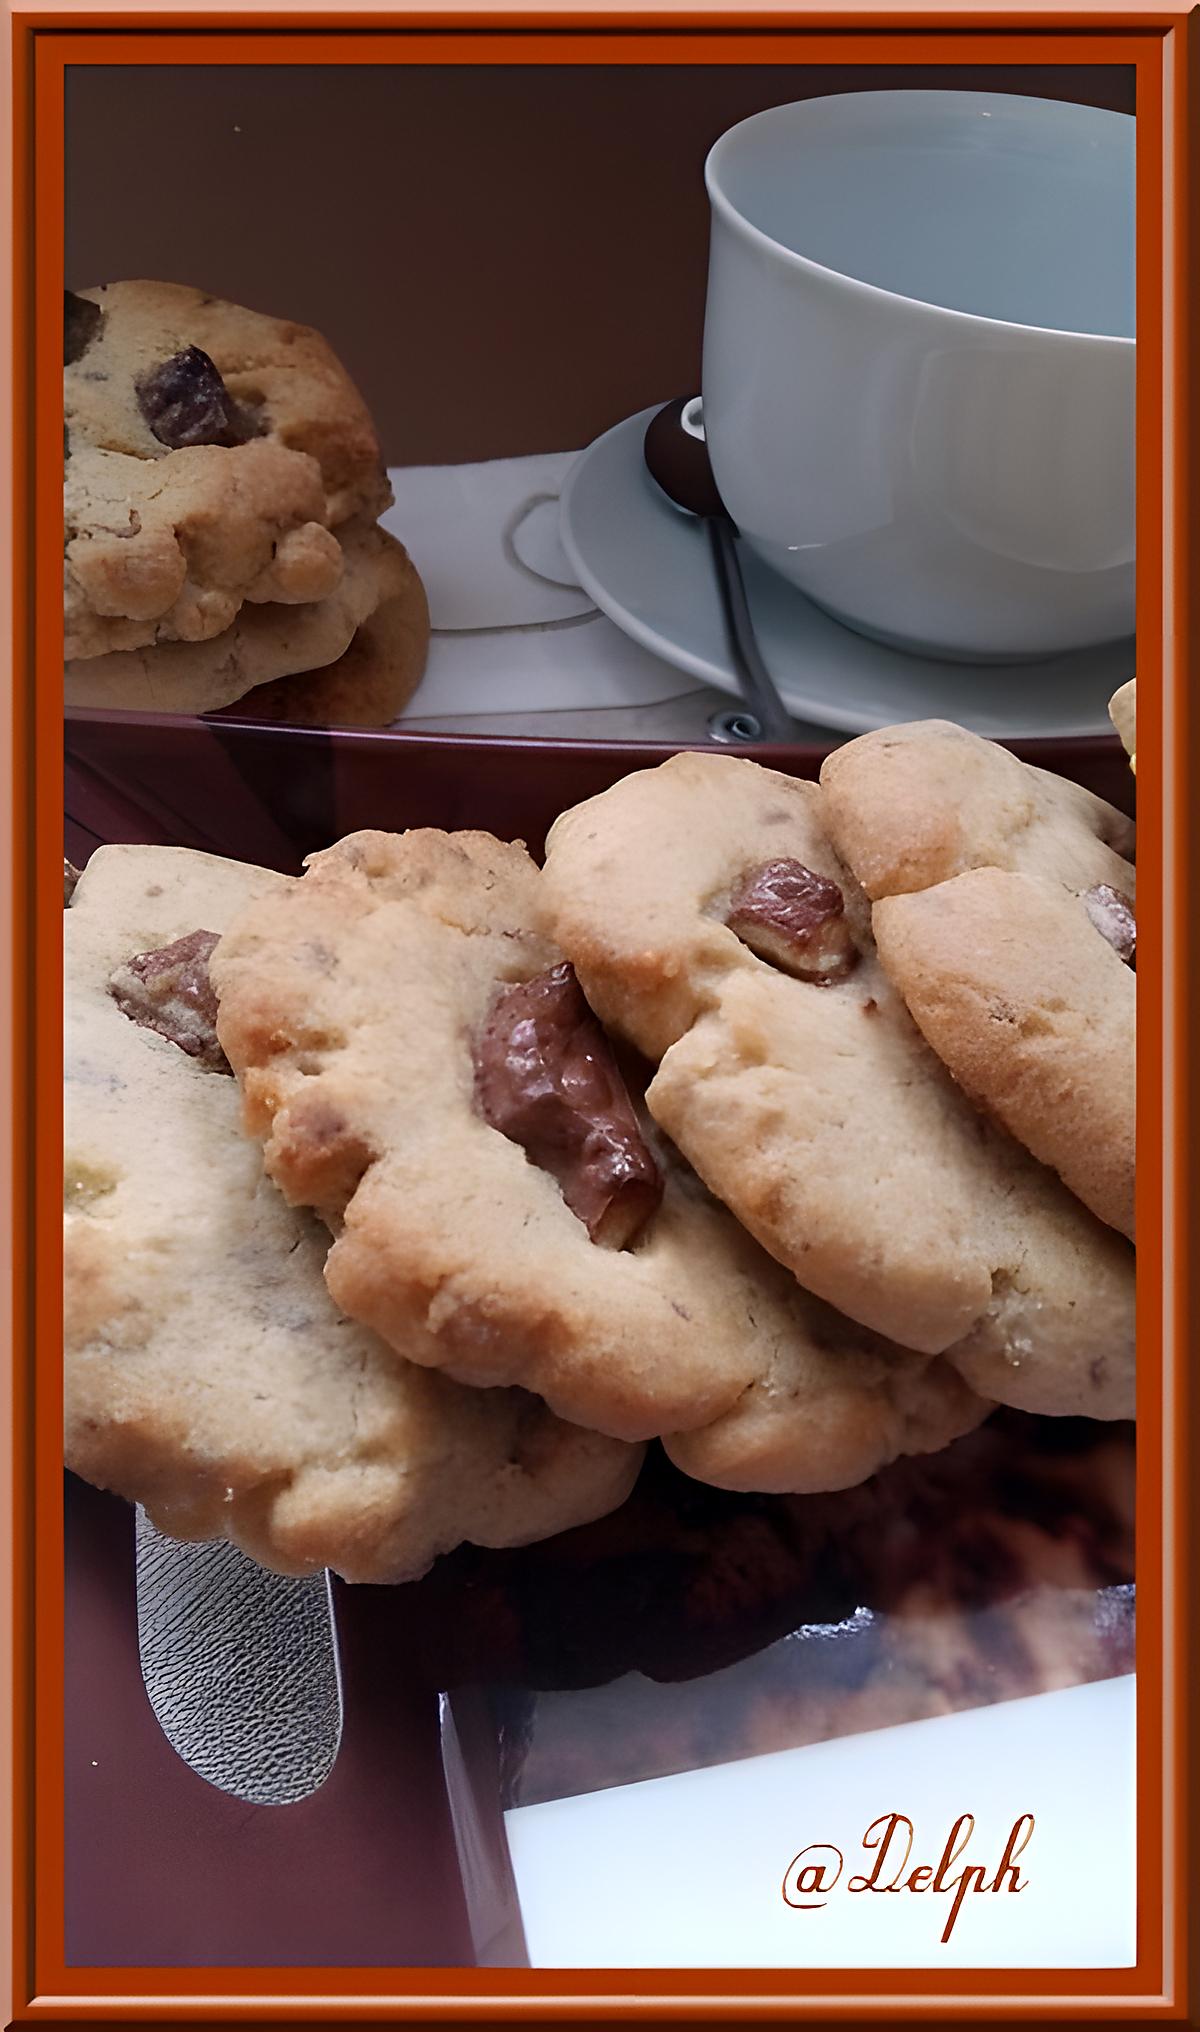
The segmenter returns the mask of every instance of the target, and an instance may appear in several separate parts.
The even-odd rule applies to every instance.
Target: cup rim
[[[826,278],[829,282],[878,301],[911,306],[938,317],[987,330],[1027,334],[1048,342],[1135,351],[1137,338],[1119,334],[1078,332],[1056,326],[1031,324],[966,311],[870,283],[797,252],[757,226],[737,208],[718,182],[722,153],[728,153],[736,137],[797,108],[868,100],[892,106],[902,101],[910,106],[964,104],[1030,108],[1054,107],[1069,117],[1088,116],[1098,122],[1133,120],[1133,115],[1030,95],[933,88],[900,88],[817,95],[764,108],[731,126],[712,145],[704,161],[704,179],[711,207],[730,228],[752,244],[770,253],[784,267]]]

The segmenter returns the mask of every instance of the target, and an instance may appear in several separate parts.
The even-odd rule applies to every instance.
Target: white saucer
[[[1132,640],[1031,664],[987,665],[949,663],[904,653],[862,637],[825,614],[742,545],[741,556],[748,598],[762,654],[790,711],[833,730],[858,731],[918,718],[945,717],[989,737],[1078,737],[1112,732],[1106,701],[1135,671]],[[615,426],[580,455],[562,486],[560,534],[581,586],[620,629],[676,666],[730,693],[738,693],[710,551],[702,525],[667,501],[645,470],[641,443],[653,406]]]

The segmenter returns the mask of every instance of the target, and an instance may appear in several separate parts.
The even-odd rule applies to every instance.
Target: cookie
[[[867,902],[829,843],[819,789],[736,758],[682,753],[657,769],[636,773],[559,819],[549,835],[545,882],[552,926],[598,1015],[660,1064],[646,1095],[649,1110],[711,1189],[800,1284],[855,1321],[908,1347],[946,1355],[981,1394],[1029,1411],[1131,1416],[1133,1400],[1133,1253],[1006,1135],[981,1118],[920,1035],[873,949]]]
[[[234,702],[257,686],[336,663],[349,647],[358,628],[389,602],[394,603],[387,641],[398,652],[405,684],[428,623],[423,585],[402,544],[374,524],[342,532],[343,569],[335,591],[323,600],[300,606],[269,604],[243,606],[232,626],[209,642],[162,642],[153,647],[112,652],[67,664],[64,691],[68,707],[102,707],[145,712],[203,713]],[[400,628],[398,616],[411,616],[406,628]]]
[[[331,527],[377,516],[392,499],[378,442],[365,405],[323,338],[301,326],[264,316],[179,285],[130,281],[64,297],[65,542],[64,593],[67,661],[174,641],[207,641],[232,625],[243,600],[297,602],[325,599],[336,587],[341,562]]]
[[[1136,772],[1136,678],[1119,688],[1110,701],[1108,710],[1111,721],[1130,759],[1130,765]]]
[[[294,604],[322,600],[334,592],[344,564],[338,540],[326,526],[321,472],[314,459],[261,438],[227,449],[200,444],[155,462],[108,450],[78,449],[67,460],[64,477],[64,652],[68,662],[170,641],[207,641],[230,627],[244,601]]]
[[[929,721],[891,727],[859,737],[829,754],[821,768],[829,836],[870,899],[925,888],[972,868],[989,866],[1054,881],[1077,893],[1108,884],[1133,901],[1134,826],[1130,820],[1085,788],[1023,762],[996,744],[949,722]]]
[[[977,1101],[1058,1174],[1103,1221],[1133,1236],[1136,984],[1126,965],[1135,949],[1133,827],[1121,814],[1079,787],[1022,763],[994,744],[940,722],[864,735],[826,759],[821,778],[832,840],[874,899],[874,927],[881,958],[929,1042]]]
[[[984,1416],[984,1408],[948,1369],[832,1322],[760,1251],[646,1127],[606,1041],[556,948],[540,929],[541,877],[524,850],[478,833],[357,834],[310,860],[304,879],[281,895],[250,904],[227,931],[213,959],[220,1039],[244,1089],[246,1128],[263,1139],[265,1167],[292,1203],[319,1209],[336,1233],[325,1274],[336,1303],[407,1355],[473,1385],[525,1384],[563,1416],[630,1441],[662,1433],[686,1470],[730,1487],[827,1489],[861,1478],[901,1450],[939,1447]]]
[[[873,929],[881,959],[923,1034],[963,1088],[1066,1184],[1101,1221],[1134,1237],[1136,977],[1107,937],[1100,935],[1082,900],[1058,884],[993,868],[977,868],[926,889],[881,899],[873,908]]]
[[[933,1454],[979,1425],[994,1407],[975,1392],[949,1362],[939,1358],[924,1359],[836,1313],[802,1288],[730,1221],[723,1230],[732,1255],[740,1256],[759,1293],[753,1316],[765,1358],[761,1371],[727,1412],[697,1430],[665,1435],[663,1445],[676,1466],[697,1480],[731,1491],[813,1495],[856,1487],[902,1456]]]
[[[238,1092],[216,1044],[207,960],[224,923],[252,897],[278,909],[292,886],[285,877],[184,850],[109,846],[93,854],[66,913],[65,1448],[69,1468],[144,1505],[159,1528],[182,1538],[229,1538],[265,1565],[295,1575],[329,1566],[353,1581],[410,1579],[455,1544],[516,1545],[594,1518],[623,1501],[638,1471],[639,1450],[562,1423],[526,1392],[469,1390],[409,1364],[333,1306],[323,1279],[328,1234],[310,1214],[289,1207],[263,1173],[258,1149],[240,1134]]]
[[[179,284],[129,280],[67,293],[64,323],[64,418],[71,446],[110,450],[161,463],[177,450],[201,444],[226,447],[255,437],[315,459],[321,472],[328,524],[378,516],[392,500],[376,433],[368,409],[323,336],[301,324],[264,315]]]
[[[225,716],[307,726],[380,727],[392,724],[419,686],[424,671],[430,636],[429,612],[423,589],[414,570],[409,591],[386,601],[360,625],[343,655],[330,665],[261,685],[224,711]]]

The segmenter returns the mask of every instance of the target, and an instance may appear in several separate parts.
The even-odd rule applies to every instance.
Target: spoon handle
[[[710,543],[744,698],[759,720],[765,740],[787,743],[796,739],[793,723],[759,651],[746,597],[733,525],[725,517],[706,517]]]

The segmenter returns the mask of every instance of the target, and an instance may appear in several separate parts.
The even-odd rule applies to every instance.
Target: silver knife
[[[227,1541],[183,1542],[161,1534],[138,1505],[136,1512],[135,1552],[138,1647],[143,1680],[154,1714],[174,1750],[203,1780],[256,1806],[290,1804],[309,1796],[328,1778],[337,1757],[343,1726],[343,1700],[336,1627],[329,1573],[293,1580],[265,1570]]]

